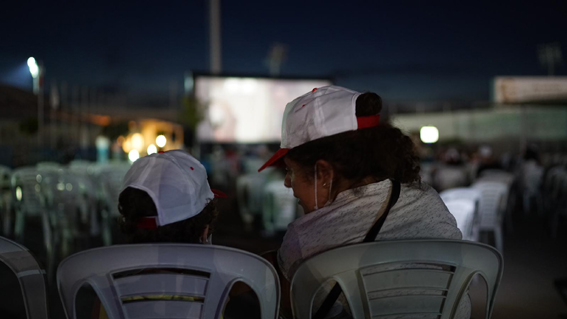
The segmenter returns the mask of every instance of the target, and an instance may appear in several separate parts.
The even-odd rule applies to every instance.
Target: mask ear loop
[[[317,210],[318,208],[318,200],[317,183],[317,164],[315,164],[314,172],[314,181],[315,199],[315,205],[314,210]]]
[[[329,184],[329,188],[328,199],[327,204],[329,204],[333,201],[331,201],[332,191],[333,180],[332,177]]]

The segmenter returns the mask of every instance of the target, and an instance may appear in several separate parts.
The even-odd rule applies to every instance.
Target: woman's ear
[[[317,171],[317,179],[318,181],[324,183],[322,184],[327,184],[331,183],[335,175],[334,169],[332,165],[328,161],[324,160],[319,160],[315,163]]]

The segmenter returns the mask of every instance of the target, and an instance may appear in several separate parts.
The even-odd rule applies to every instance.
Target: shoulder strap
[[[376,237],[381,229],[384,223],[391,208],[394,206],[398,199],[401,191],[401,186],[399,182],[391,179],[392,185],[392,191],[386,208],[383,214],[376,222],[369,231],[363,241],[364,242],[369,242],[374,241]],[[328,294],[320,308],[317,311],[313,317],[313,319],[324,319],[338,298],[342,291],[340,286],[337,282],[333,287],[329,294]]]

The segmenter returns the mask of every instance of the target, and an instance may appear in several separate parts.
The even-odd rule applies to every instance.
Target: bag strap
[[[399,182],[391,179],[392,185],[392,191],[386,208],[383,214],[376,222],[369,231],[363,241],[364,242],[369,242],[374,241],[376,237],[381,229],[384,223],[391,208],[394,206],[398,199],[401,191],[401,186]],[[342,289],[337,282],[325,299],[321,306],[317,311],[313,317],[313,319],[324,319],[338,298],[342,291]]]

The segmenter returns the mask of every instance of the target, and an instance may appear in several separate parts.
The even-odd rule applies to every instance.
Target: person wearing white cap
[[[180,150],[173,150],[143,157],[134,162],[124,178],[123,187],[119,197],[119,210],[122,217],[120,224],[121,231],[127,236],[128,242],[137,243],[172,242],[189,243],[210,243],[213,227],[218,214],[214,201],[214,197],[226,197],[222,193],[211,189],[207,180],[206,170],[201,163],[189,154]]]
[[[196,159],[186,152],[179,150],[172,150],[143,157],[135,161],[124,178],[123,189],[119,196],[119,211],[123,218],[119,222],[120,228],[128,243],[194,243],[211,244],[212,235],[218,214],[214,198],[227,196],[221,192],[211,189],[207,180],[207,174],[203,165]],[[99,300],[96,300],[91,318],[108,319],[107,313]],[[153,295],[146,298],[169,300],[192,300],[193,297],[165,295]],[[147,297],[133,297],[130,301],[139,301]]]
[[[442,238],[461,239],[461,234],[452,215],[448,211],[435,190],[420,181],[419,162],[411,139],[396,128],[386,123],[380,123],[381,99],[376,93],[361,93],[337,86],[328,86],[314,89],[287,104],[283,118],[281,148],[258,171],[273,165],[285,165],[287,172],[284,184],[292,190],[305,214],[290,224],[277,255],[277,265],[282,274],[282,289],[288,287],[296,269],[302,261],[320,252],[344,245],[365,241],[419,238]],[[326,302],[329,306],[324,312],[328,317],[348,315],[346,300],[339,298],[340,303]],[[456,318],[467,318],[470,311],[470,301],[466,298]],[[328,290],[317,295],[314,308],[322,312],[322,304],[329,294]],[[282,311],[284,315],[289,306],[288,300],[282,298]],[[284,289],[281,294],[284,298],[289,295]]]

